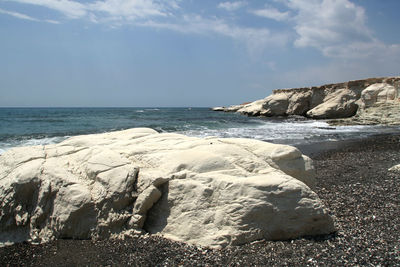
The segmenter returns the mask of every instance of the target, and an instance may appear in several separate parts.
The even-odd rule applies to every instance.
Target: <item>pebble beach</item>
[[[0,266],[69,266],[73,265],[84,266],[119,266],[123,265],[144,266],[302,266],[335,266],[339,265],[390,266],[400,265],[400,189],[398,185],[400,180],[400,173],[389,172],[388,169],[400,162],[400,134],[373,136],[366,139],[347,141],[325,151],[308,149],[307,154],[314,160],[318,181],[315,191],[330,210],[336,221],[337,232],[328,236],[308,237],[284,241],[257,241],[250,244],[216,250],[198,247],[172,241],[156,236],[143,236],[121,240],[58,240],[40,245],[22,243],[0,248]]]

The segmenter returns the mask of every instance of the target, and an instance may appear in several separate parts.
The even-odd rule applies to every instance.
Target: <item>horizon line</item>
[[[212,108],[212,106],[0,106],[0,109],[13,108],[56,108],[54,109],[61,108],[150,108],[154,109],[155,108],[159,109],[172,108]]]

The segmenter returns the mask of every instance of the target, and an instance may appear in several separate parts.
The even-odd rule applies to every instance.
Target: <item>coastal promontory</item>
[[[237,112],[245,115],[252,116],[264,116],[269,117],[299,115],[314,119],[335,119],[330,123],[353,124],[377,124],[396,125],[400,124],[400,77],[386,77],[382,78],[371,78],[362,80],[358,80],[312,87],[285,89],[274,90],[272,95],[260,100],[249,103],[227,107],[217,107],[212,109],[216,111]]]

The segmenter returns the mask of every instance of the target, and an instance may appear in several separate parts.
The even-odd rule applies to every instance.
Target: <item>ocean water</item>
[[[137,127],[149,127],[161,132],[172,132],[199,137],[209,136],[228,137],[239,137],[252,138],[277,143],[295,145],[300,145],[316,143],[327,141],[334,141],[358,138],[381,133],[400,132],[400,127],[364,126],[348,126],[332,127],[323,121],[308,120],[301,118],[252,118],[233,113],[215,112],[207,108],[0,108],[0,154],[13,147],[50,144],[60,142],[71,136],[96,133],[100,133]]]

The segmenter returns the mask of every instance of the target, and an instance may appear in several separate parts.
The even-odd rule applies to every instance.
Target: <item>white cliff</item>
[[[274,90],[273,94],[261,100],[258,100],[248,104],[225,108],[218,107],[217,111],[237,112],[251,116],[280,116],[299,115],[315,119],[338,119],[354,117],[354,120],[349,120],[339,121],[344,123],[371,124],[400,124],[400,77],[387,77],[383,78],[373,78],[342,83],[324,85],[316,87],[287,89]]]

